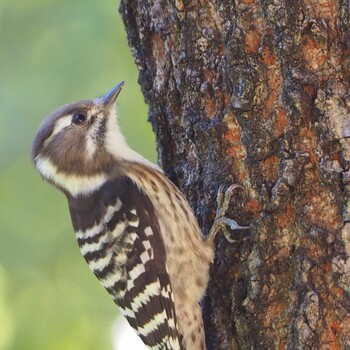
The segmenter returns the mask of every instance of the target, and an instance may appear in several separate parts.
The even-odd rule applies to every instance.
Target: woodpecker
[[[32,161],[42,178],[63,192],[67,198],[73,227],[81,253],[91,269],[119,307],[122,313],[149,349],[176,350],[206,350],[205,339],[201,309],[199,303],[205,292],[208,282],[210,265],[214,256],[214,238],[216,233],[227,225],[234,229],[243,229],[235,221],[224,217],[234,185],[223,195],[223,188],[219,190],[217,219],[208,237],[204,237],[189,204],[177,187],[165,176],[160,168],[129,148],[116,122],[116,100],[125,82],[121,82],[106,94],[94,100],[84,100],[66,105],[53,112],[44,120],[34,138],[32,149]]]

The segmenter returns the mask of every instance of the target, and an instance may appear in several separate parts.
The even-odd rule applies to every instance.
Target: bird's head
[[[116,122],[115,102],[124,84],[123,81],[106,94],[94,100],[85,100],[66,105],[54,111],[44,120],[34,138],[32,150],[32,159],[35,166],[43,178],[63,191],[75,196],[87,194],[102,186],[108,179],[111,173],[116,174],[116,165],[120,162],[124,155],[132,152],[126,144]]]

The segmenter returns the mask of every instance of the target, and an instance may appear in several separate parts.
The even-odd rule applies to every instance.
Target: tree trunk
[[[215,216],[215,198],[219,185],[237,183],[244,185],[246,191],[237,191],[228,214],[242,225],[250,224],[250,230],[231,233],[237,243],[229,244],[222,235],[218,235],[216,259],[211,269],[211,279],[203,305],[208,349],[350,349],[350,129],[350,70],[350,0],[235,0],[122,0],[121,11],[128,34],[128,39],[140,72],[139,81],[149,107],[149,117],[156,134],[160,164],[171,179],[183,192],[193,207],[204,233],[208,232]]]

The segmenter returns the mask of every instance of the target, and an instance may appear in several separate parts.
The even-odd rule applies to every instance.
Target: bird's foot
[[[244,189],[244,187],[238,184],[233,184],[225,192],[223,184],[219,188],[216,201],[217,201],[217,207],[215,220],[211,228],[209,235],[209,239],[214,239],[216,235],[219,231],[222,231],[224,235],[228,242],[232,243],[235,241],[231,237],[228,227],[232,230],[244,230],[249,229],[249,226],[241,226],[234,220],[225,216],[231,200],[233,192],[236,188]]]

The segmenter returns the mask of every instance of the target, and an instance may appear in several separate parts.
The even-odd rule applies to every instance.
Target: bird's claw
[[[224,192],[225,185],[220,185],[217,196],[217,207],[215,220],[213,224],[209,234],[209,238],[214,239],[216,235],[219,231],[222,231],[224,235],[228,242],[232,243],[235,241],[231,237],[230,233],[227,228],[228,226],[232,230],[236,230],[249,229],[249,226],[241,226],[234,220],[225,216],[229,206],[233,193],[236,188],[245,189],[244,187],[238,184],[233,184]]]

